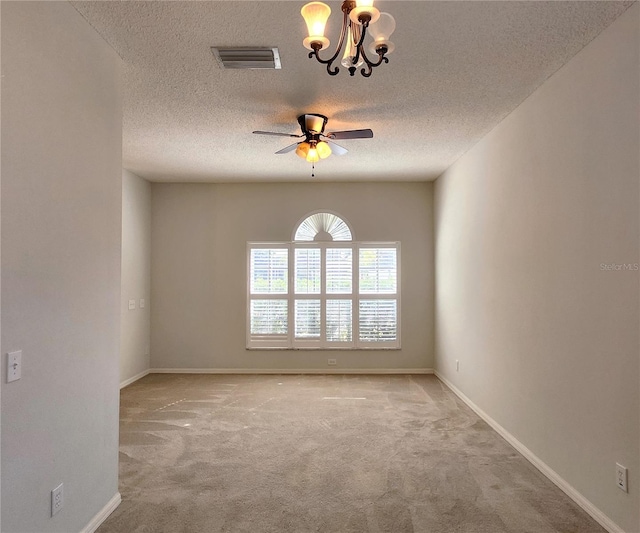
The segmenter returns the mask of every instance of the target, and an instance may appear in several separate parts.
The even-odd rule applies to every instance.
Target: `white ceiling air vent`
[[[225,69],[281,69],[281,63],[278,48],[262,47],[229,47],[225,48],[219,47],[212,47],[211,49],[221,67]]]

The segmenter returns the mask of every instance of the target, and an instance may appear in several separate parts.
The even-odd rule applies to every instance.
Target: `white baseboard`
[[[214,368],[151,368],[148,373],[200,374],[404,374],[434,374],[433,368],[390,369],[392,368],[382,369],[378,368],[366,369],[337,368],[315,369],[280,369]]]
[[[127,386],[144,377],[150,373],[150,370],[146,370],[120,383],[120,389],[121,389]]]
[[[94,533],[98,528],[107,518],[118,506],[121,502],[121,496],[118,491],[112,498],[92,519],[81,531],[80,533]]]
[[[542,473],[557,486],[602,526],[610,533],[625,533],[619,526],[586,498],[543,461],[472,401],[454,385],[437,371],[434,371],[435,375],[455,394],[482,419],[488,424]]]

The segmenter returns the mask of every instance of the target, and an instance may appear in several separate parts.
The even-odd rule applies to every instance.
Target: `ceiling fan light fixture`
[[[316,147],[315,146],[311,146],[308,151],[306,158],[306,161],[312,163],[318,162],[320,158]]]
[[[300,158],[305,159],[306,159],[308,154],[311,147],[309,143],[305,141],[298,144],[298,145],[295,152]]]
[[[326,48],[329,46],[330,42],[324,35],[326,23],[331,12],[330,7],[322,2],[310,2],[301,8],[301,13],[307,26],[308,32],[308,37],[303,40],[303,44],[307,49],[312,50]]]
[[[319,141],[316,146],[316,150],[320,159],[324,159],[330,156],[332,152],[331,148],[328,143],[324,141]]]
[[[253,134],[271,135],[289,137],[305,137],[302,141],[292,144],[275,152],[277,154],[285,154],[294,151],[298,157],[313,165],[321,159],[325,159],[332,155],[344,155],[349,151],[332,140],[337,139],[365,139],[373,137],[373,132],[369,129],[348,130],[325,132],[325,127],[328,120],[326,116],[314,112],[298,115],[297,120],[303,135],[257,130],[253,130]]]
[[[376,44],[369,48],[378,58],[371,61],[366,55],[364,43],[368,28],[376,23],[381,17],[380,11],[373,6],[374,0],[343,0],[341,9],[343,13],[343,21],[338,44],[334,54],[328,59],[322,59],[319,55],[319,51],[328,47],[329,42],[324,36],[324,29],[331,11],[329,7],[321,2],[310,2],[301,8],[301,13],[307,25],[309,36],[303,40],[304,47],[310,50],[308,58],[315,57],[318,62],[325,65],[329,75],[337,75],[340,69],[332,66],[340,54],[346,39],[345,51],[340,62],[349,72],[352,77],[361,65],[365,65],[360,70],[364,77],[371,76],[373,68],[390,61],[386,56],[394,47],[388,38],[395,28],[395,20],[389,14],[385,19]]]

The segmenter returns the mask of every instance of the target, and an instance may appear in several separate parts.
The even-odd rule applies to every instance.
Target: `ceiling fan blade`
[[[349,152],[348,151],[348,150],[341,146],[331,141],[327,141],[327,142],[331,148],[333,156],[334,155],[343,155]]]
[[[278,136],[291,137],[298,138],[303,137],[303,135],[299,135],[282,133],[277,132],[261,131],[258,130],[251,133],[256,134]]]
[[[373,137],[373,133],[371,129],[360,129],[358,130],[352,130],[340,131],[332,132],[325,135],[331,139],[356,139],[371,138]]]
[[[296,149],[299,143],[295,143],[293,144],[288,146],[274,153],[277,154],[283,154],[288,153]]]

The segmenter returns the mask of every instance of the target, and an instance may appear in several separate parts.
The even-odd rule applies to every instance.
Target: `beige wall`
[[[120,372],[121,386],[141,377],[150,369],[150,311],[151,209],[151,183],[124,169],[122,189],[122,208],[121,311]],[[130,310],[128,306],[129,300],[135,300],[135,309]],[[141,308],[141,299],[145,301]]]
[[[67,2],[2,2],[2,127],[1,131],[2,211],[2,420],[2,530],[8,532],[78,532],[118,493],[118,358],[120,327],[121,137],[120,59]],[[22,349],[22,380],[6,384],[6,352]],[[50,490],[64,482],[64,508],[51,519]]]
[[[640,531],[639,332],[639,271],[608,270],[600,265],[639,263],[639,7],[637,3],[545,83],[497,127],[437,180],[435,192],[436,245],[436,370],[615,523],[628,532]],[[615,485],[615,462],[629,467],[629,494],[622,493]]]
[[[423,369],[433,367],[433,292],[432,183],[363,184],[300,183],[296,184],[152,184],[152,353],[151,364],[152,368],[209,369],[327,369],[327,357],[338,359],[337,369]],[[350,223],[357,240],[401,241],[402,297],[402,349],[398,351],[246,351],[246,242],[251,241],[290,241],[295,226],[307,213],[324,208],[337,213]]]

